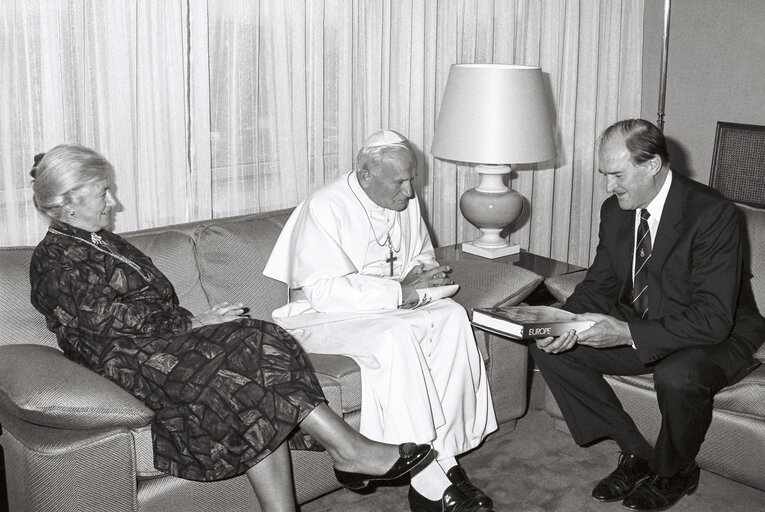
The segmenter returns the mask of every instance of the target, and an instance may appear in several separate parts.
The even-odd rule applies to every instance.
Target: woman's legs
[[[390,468],[399,458],[398,446],[373,441],[365,437],[355,430],[325,404],[320,404],[303,420],[300,426],[326,448],[333,460],[335,468],[343,471],[381,475],[387,472]]]
[[[375,475],[385,474],[400,457],[398,446],[372,441],[356,431],[326,405],[322,403],[314,409],[301,423],[301,427],[324,446],[333,460],[334,467],[342,471]],[[293,512],[295,508],[295,500],[288,444],[284,442],[277,450],[246,472],[263,512]]]
[[[263,512],[294,512],[296,508],[288,444],[285,442],[280,445],[278,449],[254,466],[247,470],[246,474],[254,490],[260,506]]]

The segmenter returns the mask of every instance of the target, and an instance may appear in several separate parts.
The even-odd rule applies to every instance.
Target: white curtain
[[[184,48],[186,41],[182,21],[185,15],[179,2],[164,2],[121,0],[97,1],[37,1],[20,0],[2,2],[2,32],[0,36],[0,103],[3,113],[0,117],[0,234],[2,245],[35,244],[48,223],[35,212],[31,199],[30,169],[33,155],[63,142],[84,144],[105,153],[117,170],[116,192],[122,207],[117,216],[117,230],[159,225],[192,218],[196,212],[196,198],[188,194],[190,178],[188,160],[186,90]]]
[[[404,132],[421,152],[418,189],[436,244],[445,245],[473,238],[476,231],[458,214],[458,196],[478,180],[468,167],[444,163],[428,155],[433,129],[450,64],[466,62],[498,62],[541,66],[547,75],[557,117],[558,158],[554,168],[525,168],[514,171],[512,184],[530,204],[523,218],[509,229],[510,239],[533,252],[585,265],[593,254],[599,205],[606,193],[593,163],[594,141],[601,130],[618,119],[640,115],[643,0],[171,0],[8,0],[1,2],[0,85],[0,245],[32,245],[40,239],[46,223],[33,210],[28,172],[34,154],[61,142],[78,142],[98,149],[115,164],[117,193],[123,207],[116,217],[115,230],[120,231],[290,207],[325,182],[352,168],[355,151],[368,133],[384,127]]]

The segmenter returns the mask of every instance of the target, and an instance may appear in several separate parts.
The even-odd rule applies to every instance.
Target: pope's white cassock
[[[360,365],[362,378],[362,402],[360,431],[369,438],[389,443],[432,442],[439,459],[457,455],[477,446],[485,436],[497,427],[484,364],[477,348],[466,313],[462,307],[450,299],[442,299],[415,309],[399,309],[401,290],[398,282],[420,263],[427,269],[437,266],[432,245],[415,196],[404,211],[398,212],[378,207],[360,187],[354,171],[320,189],[297,207],[286,224],[265,267],[264,274],[288,284],[292,293],[291,302],[273,313],[274,320],[292,334],[308,352],[350,356]],[[391,254],[394,258],[391,277]]]

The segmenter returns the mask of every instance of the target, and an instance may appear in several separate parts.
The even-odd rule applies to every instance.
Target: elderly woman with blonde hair
[[[220,480],[246,472],[263,511],[295,510],[288,444],[297,449],[326,449],[333,460],[338,481],[356,489],[375,479],[394,479],[408,472],[426,457],[431,447],[406,443],[398,446],[371,441],[354,430],[328,407],[320,387],[299,345],[286,331],[269,322],[246,318],[244,304],[224,302],[197,316],[180,306],[172,285],[146,255],[119,236],[107,230],[116,201],[111,186],[112,165],[92,149],[74,145],[60,145],[36,157],[32,172],[35,207],[50,219],[49,230],[34,252],[30,268],[32,305],[45,316],[48,328],[55,333],[64,355],[122,386],[153,410],[154,463],[158,470],[186,479],[203,481]],[[295,432],[298,426],[310,436]]]

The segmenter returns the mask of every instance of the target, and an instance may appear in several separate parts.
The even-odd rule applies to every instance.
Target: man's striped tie
[[[632,304],[633,309],[640,318],[646,318],[648,311],[648,298],[647,287],[648,285],[646,265],[651,256],[652,246],[651,242],[650,229],[648,224],[649,212],[645,209],[641,209],[641,218],[637,233],[637,239],[635,257],[635,267],[633,279]]]

